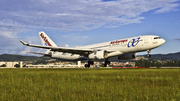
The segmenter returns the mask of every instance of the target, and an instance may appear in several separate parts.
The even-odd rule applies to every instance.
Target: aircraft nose
[[[161,39],[160,43],[161,45],[165,43],[165,39]]]
[[[162,39],[162,44],[166,43],[165,42],[165,39]]]

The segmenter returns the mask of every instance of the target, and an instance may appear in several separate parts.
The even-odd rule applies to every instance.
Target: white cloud
[[[60,36],[68,39],[71,40],[75,41],[84,40],[88,38],[88,36],[82,36],[72,33],[73,34],[60,35]]]
[[[69,47],[68,43],[67,45],[66,43],[65,47]]]
[[[0,47],[6,47],[18,45],[18,42],[19,38],[17,37],[17,33],[19,33],[23,31],[25,31],[25,29],[17,28],[12,28],[14,27],[10,28],[4,27],[0,27],[0,36],[1,38],[0,43]]]
[[[45,50],[44,49],[40,49],[40,48],[26,47],[26,46],[22,48],[20,48],[18,49],[19,52],[16,52],[16,54],[22,54],[22,55],[31,55],[32,56],[33,55],[33,56],[40,56],[36,54],[28,53],[28,52],[45,53]],[[17,50],[17,49],[16,50]],[[41,56],[42,56],[42,55]]]
[[[17,48],[17,46],[22,46],[20,42],[18,41],[23,39],[17,36],[19,35],[16,34],[29,31],[31,30],[28,30],[22,27],[23,28],[17,27],[0,27],[0,39],[1,37],[0,44],[0,54],[8,53],[9,54],[21,54],[23,50],[24,52],[27,51],[29,49],[31,49],[31,51],[34,50],[32,48],[28,48],[28,47],[24,48],[20,47],[22,48]],[[26,40],[30,40],[33,42],[32,43],[36,44],[40,44],[40,41],[38,37],[32,36],[28,36]],[[39,51],[39,49],[34,49],[36,51]],[[31,42],[27,42],[30,43],[31,43]],[[26,54],[27,56],[27,53]]]
[[[160,9],[155,12],[156,13],[163,13],[173,11],[177,11],[179,10],[175,8],[179,6],[179,4],[168,4],[166,5]]]
[[[49,28],[65,30],[89,30],[104,26],[107,27],[117,27],[123,25],[134,23],[141,23],[141,19],[144,19],[144,17],[139,16],[143,13],[152,10],[156,10],[155,13],[161,13],[173,11],[176,11],[179,5],[175,2],[179,0],[120,0],[108,2],[103,2],[100,0],[27,0],[23,2],[20,0],[16,0],[16,2],[13,0],[6,0],[4,1],[0,1],[0,9],[1,14],[0,21],[0,26],[16,26],[36,28],[40,27],[43,28]]]

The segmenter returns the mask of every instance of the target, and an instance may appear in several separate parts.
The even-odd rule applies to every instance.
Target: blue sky
[[[41,49],[33,48],[22,46],[19,40],[23,40],[29,43],[42,45],[41,44],[38,34],[39,31],[43,31],[59,46],[66,46],[71,47],[80,46],[97,43],[119,39],[131,37],[141,35],[158,35],[165,39],[166,43],[160,47],[151,51],[152,54],[164,54],[171,53],[180,52],[180,0],[24,0],[26,1],[18,0],[0,0],[0,38],[1,36],[0,45],[0,54],[8,53],[9,54],[14,54],[29,55],[25,53],[28,51],[42,52],[45,50]],[[147,54],[147,52],[142,52],[141,54]]]

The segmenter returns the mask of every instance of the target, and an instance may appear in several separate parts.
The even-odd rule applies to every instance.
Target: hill
[[[148,59],[151,60],[180,60],[180,52],[178,52],[176,53],[162,54],[154,54]],[[144,54],[144,56],[145,56],[145,55]]]
[[[1,55],[0,56],[0,61],[39,61],[46,60],[51,59],[47,57],[43,57],[29,56],[25,56],[17,55],[7,54],[3,54]]]

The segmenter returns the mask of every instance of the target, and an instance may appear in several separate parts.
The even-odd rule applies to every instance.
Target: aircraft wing
[[[88,49],[74,48],[60,47],[45,46],[37,45],[28,44],[24,42],[21,40],[19,41],[24,45],[32,47],[42,48],[46,49],[50,49],[50,51],[64,52],[67,53],[78,54],[82,55],[89,54],[95,51],[98,51],[94,49]],[[108,50],[105,51],[112,52],[114,51]]]

